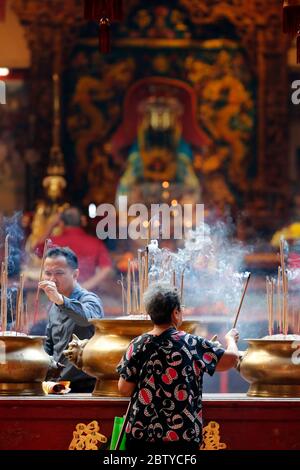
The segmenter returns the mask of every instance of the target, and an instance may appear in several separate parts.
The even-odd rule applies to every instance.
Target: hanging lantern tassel
[[[101,18],[99,24],[99,46],[100,52],[105,53],[109,53],[111,49],[110,32],[110,20],[107,18]]]
[[[297,64],[300,64],[300,31],[298,31],[297,34],[296,42],[297,56]]]

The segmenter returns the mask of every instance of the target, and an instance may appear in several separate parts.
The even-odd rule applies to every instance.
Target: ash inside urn
[[[300,335],[292,334],[286,334],[288,335],[280,334],[276,334],[274,335],[269,335],[265,336],[262,338],[260,339],[269,340],[279,340],[277,341],[283,340],[300,341]]]

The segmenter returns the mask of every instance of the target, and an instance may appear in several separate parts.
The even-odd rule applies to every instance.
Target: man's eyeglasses
[[[60,277],[65,275],[67,273],[64,271],[44,271],[44,275],[47,277],[52,277],[52,276],[56,277]]]

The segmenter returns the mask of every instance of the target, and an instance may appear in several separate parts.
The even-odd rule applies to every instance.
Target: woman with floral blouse
[[[182,322],[182,308],[177,290],[168,285],[158,284],[150,287],[144,296],[145,308],[153,323],[153,330],[132,340],[117,369],[120,376],[118,387],[122,395],[132,396],[129,420],[126,428],[127,440],[127,451],[136,453],[141,451],[154,452],[193,452],[199,449],[202,439],[202,389],[203,373],[213,375],[215,371],[224,371],[236,366],[238,359],[237,341],[239,336],[237,330],[233,329],[226,334],[227,349],[223,349],[219,343],[212,342],[202,337],[186,333],[178,329]]]

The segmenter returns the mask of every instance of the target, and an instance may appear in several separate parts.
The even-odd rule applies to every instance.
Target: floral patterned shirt
[[[138,383],[133,395],[129,421],[126,430],[127,435],[135,439],[151,442],[171,441],[202,442],[202,382],[204,371],[213,376],[217,364],[224,352],[223,348],[217,347],[211,342],[201,337],[185,333],[174,328],[170,328],[158,336],[144,334],[132,340],[117,369],[121,377],[128,381]]]

